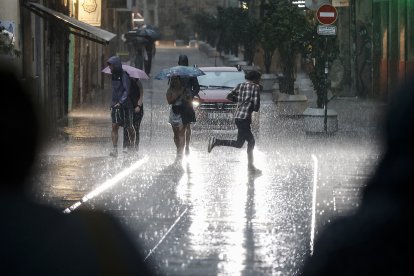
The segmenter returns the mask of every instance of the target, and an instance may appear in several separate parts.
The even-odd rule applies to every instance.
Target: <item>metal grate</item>
[[[200,107],[198,107],[202,110],[206,110],[223,111],[231,111],[235,109],[236,108],[236,104],[232,103],[201,103]]]

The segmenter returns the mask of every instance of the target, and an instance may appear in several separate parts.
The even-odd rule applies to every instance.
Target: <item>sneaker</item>
[[[216,144],[216,139],[215,137],[211,137],[209,138],[208,147],[208,153],[210,153],[215,146]]]
[[[190,153],[190,149],[186,147],[185,150],[185,155],[189,155]]]
[[[118,152],[117,149],[114,148],[110,153],[109,155],[112,157],[117,157],[118,156]]]
[[[123,153],[126,154],[128,153],[128,148],[126,147],[124,148],[123,149]]]

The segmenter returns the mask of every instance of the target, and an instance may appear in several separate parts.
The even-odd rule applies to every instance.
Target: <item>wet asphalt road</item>
[[[194,130],[191,143],[191,153],[181,162],[175,162],[175,148],[172,138],[172,130],[167,122],[168,106],[165,101],[166,81],[145,80],[144,117],[141,127],[141,140],[139,154],[121,154],[116,159],[109,157],[111,125],[108,104],[110,90],[107,85],[92,104],[73,111],[69,116],[67,125],[62,127],[62,138],[51,141],[43,152],[36,168],[34,196],[40,201],[53,205],[70,214],[80,208],[101,209],[119,218],[142,249],[148,261],[155,263],[160,275],[297,275],[304,259],[312,250],[313,241],[321,227],[335,217],[351,212],[359,203],[361,190],[379,158],[380,152],[378,143],[377,126],[380,110],[377,103],[355,99],[333,100],[330,106],[338,112],[339,132],[330,136],[309,136],[304,132],[302,118],[279,117],[270,94],[263,94],[260,116],[260,129],[256,137],[255,163],[264,173],[260,176],[250,176],[246,171],[247,164],[246,149],[216,148],[207,154],[207,140],[210,135],[221,137],[235,137],[235,131],[219,132],[211,130]],[[153,75],[162,68],[176,65],[180,53],[188,54],[190,64],[207,65],[222,65],[221,59],[209,58],[194,48],[159,47],[154,61]],[[312,105],[315,99],[310,89],[306,92]]]

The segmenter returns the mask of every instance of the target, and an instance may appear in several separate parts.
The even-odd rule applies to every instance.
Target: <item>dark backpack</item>
[[[130,84],[131,82],[130,88],[130,92],[129,96],[132,102],[134,108],[138,105],[138,101],[140,97],[140,89],[137,83],[137,80],[133,78],[130,78]]]

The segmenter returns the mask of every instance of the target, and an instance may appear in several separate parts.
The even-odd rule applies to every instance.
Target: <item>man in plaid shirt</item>
[[[245,141],[247,141],[248,171],[254,173],[260,173],[262,172],[253,165],[253,151],[255,144],[255,140],[251,130],[252,112],[258,112],[260,107],[260,97],[261,85],[259,84],[261,75],[258,71],[249,71],[245,77],[246,81],[236,86],[229,94],[228,99],[237,102],[237,109],[235,115],[235,123],[238,129],[237,140],[227,140],[217,139],[214,137],[209,137],[208,150],[209,153],[215,146],[224,146],[240,148],[244,145]]]

